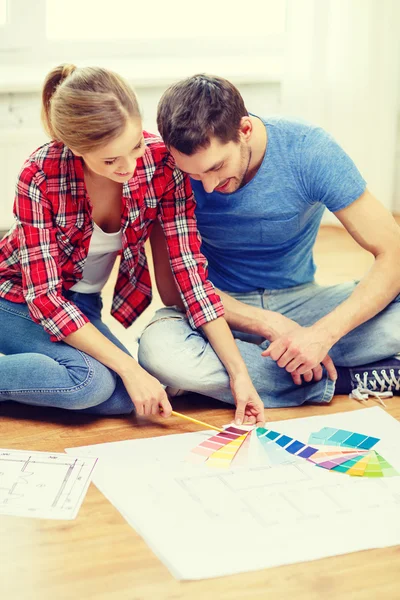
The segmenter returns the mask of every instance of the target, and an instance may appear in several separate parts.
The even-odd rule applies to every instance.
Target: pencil
[[[179,417],[199,425],[204,426],[209,429],[212,429],[217,431],[222,432],[225,430],[217,427],[204,422],[193,418],[178,412],[174,411],[172,411],[172,415]]]

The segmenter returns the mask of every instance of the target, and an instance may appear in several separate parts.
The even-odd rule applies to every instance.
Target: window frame
[[[270,34],[262,38],[250,35],[241,37],[239,48],[236,37],[216,38],[218,37],[183,39],[142,39],[107,41],[58,42],[46,39],[46,0],[7,0],[9,18],[5,26],[0,27],[0,58],[15,66],[47,64],[51,65],[68,62],[91,64],[96,62],[109,60],[114,63],[119,60],[131,59],[135,61],[142,59],[150,59],[156,62],[158,58],[170,58],[178,61],[192,59],[198,62],[202,57],[206,59],[215,58],[231,60],[247,58],[248,60],[267,61],[269,57],[282,58],[285,50],[286,34]]]

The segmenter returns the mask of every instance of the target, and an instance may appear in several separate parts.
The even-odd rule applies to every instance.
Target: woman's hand
[[[172,408],[165,391],[158,380],[145,371],[131,356],[119,348],[105,336],[91,323],[87,323],[82,327],[68,336],[63,340],[70,345],[92,356],[97,360],[115,372],[120,376],[139,416],[157,415],[162,413],[165,418],[171,415]]]
[[[161,415],[167,419],[171,414],[172,408],[166,393],[162,386],[156,378],[151,375],[138,365],[137,368],[131,370],[120,375],[127,391],[131,398],[136,410],[136,413],[141,416]]]
[[[262,402],[247,373],[235,376],[230,379],[231,390],[235,400],[236,405],[235,422],[237,425],[248,424],[257,424],[257,426],[263,426],[265,421],[264,416],[264,407]]]

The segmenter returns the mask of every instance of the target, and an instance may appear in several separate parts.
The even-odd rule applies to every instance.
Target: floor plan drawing
[[[59,519],[71,519],[75,518],[85,495],[96,460],[92,458],[78,458],[65,454],[40,452],[20,451],[0,449],[0,515],[12,515]]]
[[[110,443],[66,450],[77,455],[100,457],[93,482],[144,539],[177,579],[188,580],[214,577],[305,561],[373,548],[400,544],[400,525],[398,517],[400,506],[400,461],[398,447],[400,424],[378,407],[356,411],[269,423],[272,433],[281,432],[277,442],[262,444],[254,430],[244,462],[235,463],[230,454],[226,463],[220,459],[219,468],[207,466],[208,460],[185,460],[198,447],[203,457],[208,446],[216,444],[214,432],[203,432]],[[304,448],[311,436],[342,436],[350,433],[374,444],[367,452],[376,452],[392,466],[390,476],[352,476],[339,470],[329,470],[304,457]],[[347,452],[344,446],[333,446],[334,437],[324,451],[313,448],[314,456],[321,453]],[[294,443],[300,447],[297,453],[290,453]]]

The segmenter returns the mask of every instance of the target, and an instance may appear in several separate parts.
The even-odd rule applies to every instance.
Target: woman
[[[44,83],[42,114],[46,129],[52,141],[37,149],[25,162],[18,179],[14,211],[16,224],[0,243],[0,352],[6,356],[0,357],[0,399],[42,406],[50,406],[108,415],[130,413],[134,407],[139,415],[171,414],[171,406],[162,385],[134,360],[101,320],[101,292],[118,254],[121,259],[112,308],[113,316],[127,328],[151,301],[151,284],[144,251],[144,244],[156,219],[160,221],[166,237],[172,269],[192,327],[201,327],[229,373],[239,421],[263,421],[263,406],[252,384],[223,315],[223,305],[207,278],[206,262],[200,251],[200,243],[194,218],[194,201],[187,178],[178,170],[160,139],[143,131],[137,99],[133,91],[120,76],[101,68],[77,68],[72,65],[61,65],[49,73]]]

